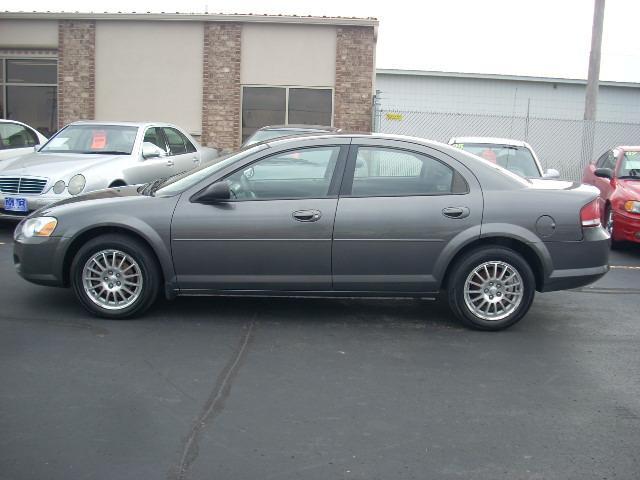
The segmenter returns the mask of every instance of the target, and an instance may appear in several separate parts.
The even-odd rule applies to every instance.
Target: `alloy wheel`
[[[132,256],[119,250],[110,249],[97,252],[87,260],[82,271],[82,282],[85,294],[91,301],[103,309],[112,310],[122,310],[133,304],[141,295],[143,284],[142,272],[139,265]]]
[[[520,273],[511,265],[502,261],[489,261],[481,264],[472,270],[466,279],[464,286],[464,299],[467,307],[476,317],[489,321],[496,321],[504,319],[517,309],[523,299],[523,283]]]

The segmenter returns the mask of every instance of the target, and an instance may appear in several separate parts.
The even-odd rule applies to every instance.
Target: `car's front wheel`
[[[499,330],[509,327],[521,319],[529,310],[535,294],[535,278],[532,270],[527,261],[518,253],[505,247],[484,247],[469,252],[462,256],[455,264],[449,278],[447,294],[450,308],[462,323],[470,327],[483,330]]]
[[[110,234],[97,237],[89,241],[79,249],[72,262],[70,272],[73,289],[81,304],[91,313],[108,319],[125,319],[139,315],[149,308],[157,297],[160,286],[160,271],[154,256],[147,245],[136,239],[123,235]]]

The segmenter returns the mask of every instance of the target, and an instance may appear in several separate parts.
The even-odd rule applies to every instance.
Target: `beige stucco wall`
[[[96,27],[95,68],[96,99],[95,116],[97,120],[162,121],[177,124],[193,134],[200,135],[202,123],[203,30],[203,24],[199,22],[138,22],[98,21]]]
[[[58,44],[58,20],[0,20],[0,48],[57,48]]]
[[[242,31],[241,82],[245,85],[288,85],[311,86],[333,86],[335,82],[336,36],[336,28],[332,26],[257,24],[244,24]]]

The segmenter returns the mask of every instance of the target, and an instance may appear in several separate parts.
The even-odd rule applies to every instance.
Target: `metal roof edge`
[[[0,15],[0,20],[101,20],[176,21],[226,22],[249,23],[269,23],[346,26],[367,26],[376,27],[380,24],[376,18],[339,17],[282,15],[263,14],[265,15],[246,14],[199,13],[159,12],[47,12],[2,11]]]
[[[468,78],[495,80],[546,83],[571,84],[586,85],[586,80],[580,79],[575,79],[548,77],[539,77],[495,74],[473,73],[456,72],[413,70],[395,69],[381,69],[376,69],[376,75],[388,75],[424,76],[435,77]],[[640,88],[640,83],[632,82],[600,81],[599,85],[604,86],[630,88]]]

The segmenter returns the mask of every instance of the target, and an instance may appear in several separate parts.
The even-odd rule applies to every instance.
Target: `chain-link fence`
[[[489,136],[524,140],[531,144],[545,169],[554,168],[560,171],[562,178],[577,180],[582,179],[582,171],[586,163],[610,148],[619,145],[640,145],[640,123],[587,122],[580,120],[571,120],[552,118],[542,118],[434,112],[404,111],[376,109],[374,121],[374,129],[379,132],[416,136],[447,143],[451,137],[468,136]]]

